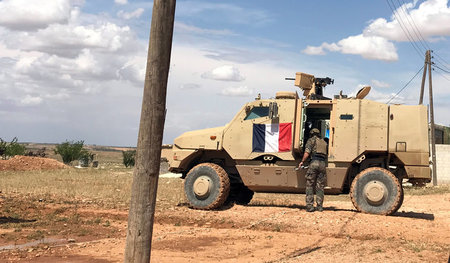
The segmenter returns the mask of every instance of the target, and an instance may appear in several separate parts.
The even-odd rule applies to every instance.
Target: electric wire
[[[406,4],[402,0],[403,4],[403,5],[401,4],[399,0],[397,0],[397,2],[399,5],[399,9],[403,12],[404,16],[405,17],[407,22],[410,26],[411,29],[416,37],[416,41],[418,41],[422,46],[425,50],[430,49],[429,47],[427,48],[428,45],[424,44],[423,37],[422,39],[419,35],[420,31],[415,29],[417,29],[417,25],[414,29],[415,24],[413,19],[408,12],[406,8]]]
[[[435,64],[434,63],[434,67],[435,67],[446,73],[450,74],[450,71],[445,70]]]
[[[421,39],[421,41],[422,39],[428,50],[430,50],[431,49],[428,44],[427,42],[421,33],[421,29],[420,31],[419,29],[413,18],[410,14],[409,12],[408,15],[411,19],[412,22],[415,29],[419,35]],[[402,0],[401,0],[404,5],[405,7],[406,5],[406,3]],[[406,10],[406,7],[405,8]]]
[[[394,96],[389,99],[386,104],[388,104],[404,90],[413,80],[422,70],[424,67],[423,65],[412,78],[397,92]]]
[[[404,25],[399,13],[398,12],[395,8],[396,7],[393,1],[394,0],[386,0],[389,6],[389,7],[393,13],[393,14],[405,35],[408,39],[410,43],[422,59],[424,56],[420,50],[420,47],[417,45],[407,29]]]
[[[422,47],[426,50],[431,50],[431,49],[418,27],[413,18],[407,10],[405,1],[403,0],[396,0],[399,6],[397,7],[393,1],[394,0],[390,0],[390,2],[387,0],[387,2],[395,18],[397,18],[399,24],[406,36],[411,42],[416,51],[420,54],[422,50],[419,45],[414,42],[419,42]],[[439,54],[434,51],[432,51],[435,56],[436,54],[436,63],[437,63],[446,69],[450,71],[450,68],[446,66],[450,64],[450,63],[446,62]],[[416,37],[416,39],[413,37],[409,30],[408,31],[408,25],[414,34]],[[399,10],[401,10],[405,18],[404,21],[401,17]],[[407,24],[406,26],[405,20]]]
[[[446,66],[446,64],[449,65],[450,65],[450,64],[443,60],[444,59],[440,57],[437,53],[433,51],[433,54],[437,56],[436,58],[435,56],[436,60],[435,62],[440,64],[441,66],[450,71],[450,68]]]
[[[423,47],[427,50],[431,50],[431,48],[426,40],[423,36],[420,29],[418,27],[414,20],[414,19],[408,11],[406,7],[406,4],[404,0],[397,0],[397,1],[403,12],[406,19],[415,35],[416,35],[417,39],[422,46]],[[448,70],[450,70],[446,65],[450,65],[450,63],[446,62],[439,54],[434,51],[432,51],[435,56],[436,54],[436,62]]]
[[[450,82],[450,79],[445,76],[445,75],[438,71],[434,71],[434,72],[439,74],[440,75],[445,79]]]

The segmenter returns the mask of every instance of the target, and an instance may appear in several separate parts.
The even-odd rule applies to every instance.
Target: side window
[[[269,114],[269,107],[257,106],[259,107],[253,107],[248,113],[244,120],[249,120],[263,117],[267,117]]]

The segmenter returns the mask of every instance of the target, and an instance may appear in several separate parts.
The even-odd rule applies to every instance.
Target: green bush
[[[5,142],[4,140],[0,138],[0,155],[1,155],[3,159],[5,159],[9,157],[12,157],[16,155],[25,155],[25,146],[18,143],[17,141],[18,141],[17,137],[14,137],[12,141],[9,143]]]
[[[89,156],[90,153],[85,149],[83,148],[84,144],[84,141],[78,141],[74,142],[72,141],[67,141],[65,142],[60,144],[56,146],[56,149],[54,150],[55,154],[59,154],[65,164],[70,164],[72,161],[81,159],[84,156]]]
[[[123,157],[123,163],[127,168],[135,165],[135,162],[136,150],[131,150],[127,151],[122,151]]]

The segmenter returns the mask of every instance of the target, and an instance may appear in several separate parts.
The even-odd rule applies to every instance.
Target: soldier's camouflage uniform
[[[323,140],[316,136],[318,135],[313,135],[307,142],[305,148],[305,152],[309,153],[311,157],[311,161],[309,165],[309,168],[306,174],[306,207],[310,208],[314,207],[314,187],[316,191],[316,199],[317,207],[322,207],[324,198],[324,189],[326,181],[326,167],[325,160],[318,160],[319,158],[315,158],[316,150],[316,140]]]

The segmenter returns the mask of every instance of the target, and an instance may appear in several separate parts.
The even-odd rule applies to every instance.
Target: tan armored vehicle
[[[220,207],[227,199],[242,204],[250,203],[254,192],[305,193],[305,174],[307,169],[295,169],[300,162],[311,128],[318,128],[321,132],[322,138],[328,138],[327,184],[324,193],[331,194],[350,193],[351,199],[358,211],[376,214],[392,214],[398,210],[403,200],[402,180],[407,179],[413,183],[430,182],[428,131],[428,115],[426,106],[390,105],[364,99],[371,87],[363,88],[355,97],[349,98],[341,94],[331,99],[323,96],[323,87],[334,82],[329,78],[319,78],[303,73],[296,73],[295,83],[303,92],[304,98],[300,98],[296,92],[277,92],[275,99],[257,99],[244,105],[230,122],[222,127],[186,132],[174,140],[171,157],[169,157],[170,171],[180,173],[185,180],[185,194],[192,207],[199,209],[214,209]]]

